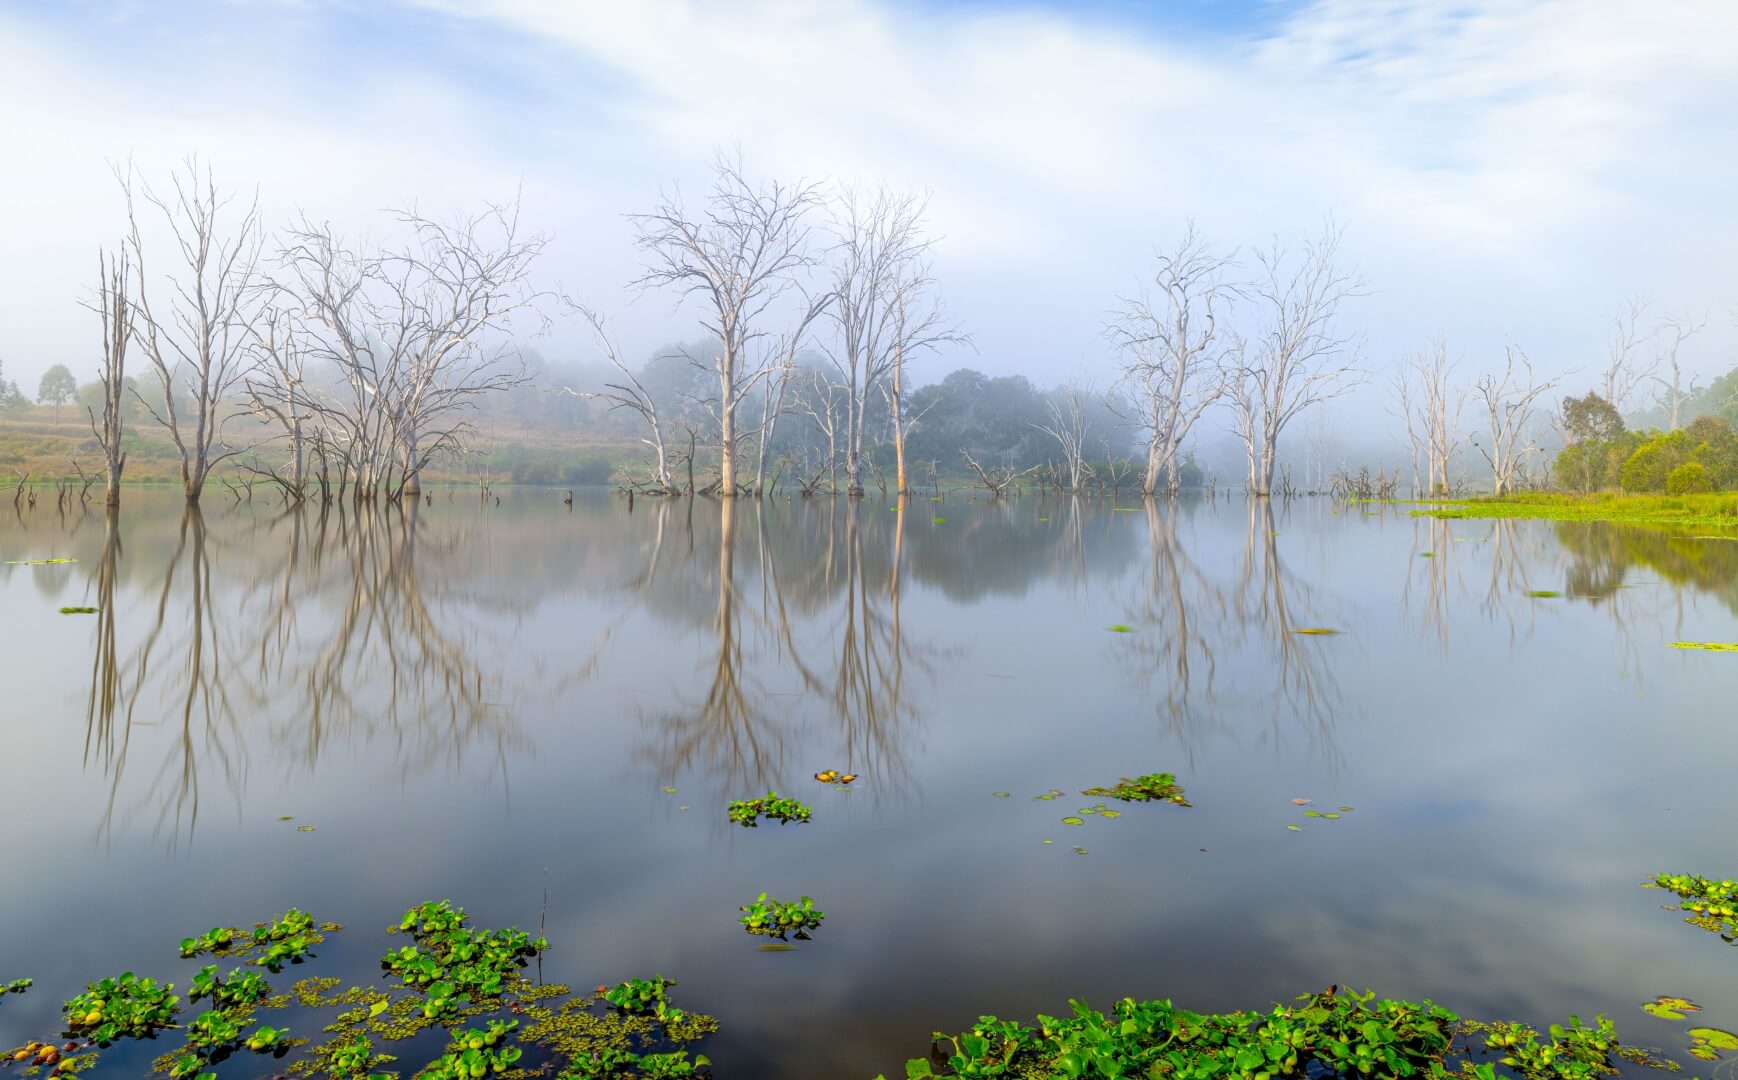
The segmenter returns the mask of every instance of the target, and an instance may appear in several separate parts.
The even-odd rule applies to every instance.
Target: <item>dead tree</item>
[[[1657,360],[1645,357],[1644,351],[1652,336],[1641,329],[1648,306],[1641,297],[1633,297],[1614,315],[1607,333],[1607,355],[1602,377],[1602,395],[1621,411],[1636,389],[1653,378],[1657,369]]]
[[[1681,425],[1683,402],[1695,392],[1694,380],[1687,388],[1683,383],[1679,353],[1684,342],[1705,328],[1705,321],[1697,322],[1690,314],[1666,316],[1661,321],[1658,333],[1660,345],[1651,378],[1660,388],[1656,403],[1668,414],[1669,430],[1677,430]],[[1668,375],[1658,374],[1663,369]]]
[[[767,333],[759,324],[766,313],[814,264],[807,216],[820,202],[818,187],[808,183],[752,185],[744,174],[741,160],[720,155],[713,164],[714,182],[701,213],[691,215],[678,196],[667,197],[650,212],[629,216],[639,232],[638,245],[652,261],[635,285],[641,288],[668,287],[676,291],[679,302],[698,295],[703,304],[702,325],[718,344],[716,355],[702,361],[718,378],[719,392],[716,408],[721,475],[720,492],[727,497],[736,494],[737,412],[744,399],[772,372],[752,362],[752,345]]]
[[[1488,427],[1488,446],[1475,438],[1471,441],[1493,471],[1493,495],[1503,495],[1523,476],[1526,455],[1543,452],[1533,439],[1533,420],[1538,399],[1555,388],[1559,380],[1536,381],[1529,356],[1517,345],[1510,343],[1506,349],[1505,367],[1501,374],[1485,373],[1474,383],[1473,393],[1485,410]]]
[[[1085,472],[1085,450],[1091,427],[1091,417],[1087,405],[1095,398],[1089,383],[1072,380],[1047,397],[1046,403],[1050,416],[1050,423],[1033,425],[1057,441],[1063,455],[1065,473],[1058,481],[1058,486],[1069,492],[1079,492]]]
[[[1153,281],[1158,296],[1146,293],[1124,298],[1107,332],[1121,354],[1117,386],[1128,396],[1136,422],[1147,434],[1147,459],[1142,491],[1149,496],[1157,490],[1162,475],[1175,476],[1175,459],[1189,431],[1206,409],[1231,391],[1238,374],[1230,337],[1221,330],[1220,321],[1239,295],[1238,287],[1225,279],[1233,264],[1231,257],[1215,254],[1191,222],[1173,251],[1160,255]]]
[[[351,248],[327,225],[303,219],[288,231],[289,243],[279,257],[282,273],[273,295],[292,315],[295,345],[304,357],[337,370],[336,383],[307,398],[307,406],[342,457],[344,472],[358,500],[418,495],[422,471],[438,454],[462,452],[470,431],[470,416],[480,396],[522,385],[527,377],[514,349],[485,345],[489,336],[509,328],[516,314],[536,314],[537,295],[528,286],[530,268],[546,242],[544,236],[521,237],[514,204],[444,223],[407,211],[395,215],[411,236],[401,248]]]
[[[676,494],[679,490],[671,471],[670,453],[666,446],[664,426],[655,400],[622,359],[617,344],[608,336],[604,317],[594,309],[571,300],[563,300],[569,309],[579,314],[591,328],[597,346],[625,381],[618,383],[606,383],[604,391],[582,392],[563,386],[558,392],[608,402],[611,410],[624,409],[639,415],[648,432],[639,440],[653,450],[653,493]]]
[[[230,197],[220,195],[209,167],[202,176],[197,158],[189,158],[172,178],[173,195],[160,197],[142,181],[138,186],[145,202],[159,210],[173,243],[175,270],[161,276],[169,281],[171,298],[166,306],[153,305],[149,284],[153,265],[145,259],[146,244],[134,196],[132,169],[114,171],[126,198],[132,263],[138,275],[137,295],[132,306],[133,337],[152,365],[164,395],[161,413],[141,396],[139,401],[169,433],[180,454],[185,499],[197,503],[213,467],[239,451],[220,444],[221,405],[244,373],[251,326],[257,315],[259,291],[254,288],[261,246],[257,193],[230,224]],[[191,417],[181,417],[176,398],[178,374],[183,376]]]
[[[290,312],[273,307],[254,326],[256,358],[244,380],[244,385],[254,413],[276,426],[289,447],[289,464],[283,473],[268,465],[251,466],[280,486],[290,503],[301,503],[305,493],[306,446],[307,436],[304,429],[312,417],[306,385],[304,359]]]
[[[1255,255],[1262,272],[1249,288],[1259,312],[1252,341],[1241,352],[1240,375],[1230,396],[1248,460],[1250,494],[1264,497],[1271,493],[1276,472],[1278,439],[1288,424],[1305,409],[1343,395],[1365,380],[1357,360],[1355,339],[1338,328],[1344,303],[1365,293],[1365,280],[1337,263],[1342,230],[1329,221],[1318,239],[1308,242],[1296,258],[1277,242]]]
[[[1422,458],[1427,482],[1422,490],[1432,494],[1441,494],[1451,489],[1450,462],[1460,442],[1459,422],[1467,391],[1456,393],[1451,389],[1452,376],[1458,361],[1450,361],[1445,339],[1439,335],[1427,348],[1403,360],[1393,380],[1392,387],[1400,415],[1406,427],[1413,454],[1414,488],[1418,489],[1418,463]]]
[[[106,469],[106,506],[119,506],[120,486],[127,455],[122,448],[123,421],[122,396],[125,389],[125,355],[133,335],[132,310],[129,294],[129,257],[123,248],[111,257],[99,252],[99,279],[97,297],[91,307],[101,318],[103,357],[97,381],[102,389],[102,413],[100,422],[94,410],[86,407],[93,434],[104,457]]]
[[[992,498],[1001,498],[1019,478],[1037,471],[1038,466],[1023,470],[1016,470],[1011,466],[997,467],[986,470],[975,461],[967,450],[962,449],[961,453],[967,466],[975,473]]]

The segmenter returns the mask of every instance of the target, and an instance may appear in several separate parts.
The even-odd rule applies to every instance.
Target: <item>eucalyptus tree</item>
[[[620,381],[606,383],[601,391],[576,391],[569,387],[560,387],[559,392],[585,398],[607,402],[612,410],[625,410],[640,417],[646,432],[639,440],[652,450],[652,490],[657,493],[674,494],[679,490],[671,470],[670,454],[666,441],[666,421],[660,414],[658,402],[622,358],[619,347],[609,335],[605,318],[595,309],[573,300],[563,300],[569,309],[578,314],[590,328],[597,346],[618,373]]]
[[[261,292],[256,288],[262,242],[257,193],[245,204],[232,205],[233,197],[219,192],[211,170],[190,156],[171,177],[172,192],[159,196],[146,182],[136,181],[131,168],[113,170],[125,196],[129,226],[128,243],[138,282],[130,313],[134,339],[154,370],[162,392],[161,407],[138,396],[150,415],[167,430],[181,457],[181,479],[186,500],[197,503],[213,467],[239,451],[221,443],[222,404],[245,374],[252,327],[259,314]],[[156,210],[167,230],[170,270],[153,277],[157,264],[146,257],[147,245],[134,186],[145,203]],[[176,381],[180,375],[191,416],[183,417],[177,404]],[[152,280],[167,282],[167,302],[153,302]]]
[[[1152,496],[1164,475],[1174,487],[1178,452],[1189,432],[1205,410],[1233,390],[1239,374],[1235,336],[1220,325],[1242,292],[1227,276],[1235,264],[1231,255],[1216,254],[1190,221],[1176,247],[1159,255],[1152,283],[1156,291],[1123,298],[1107,332],[1121,355],[1117,386],[1129,397],[1137,423],[1146,434],[1147,451],[1142,493]]]
[[[1251,341],[1239,349],[1238,376],[1229,395],[1248,461],[1250,494],[1263,497],[1272,493],[1277,461],[1277,442],[1287,425],[1304,410],[1347,393],[1366,379],[1358,360],[1356,339],[1339,326],[1345,303],[1365,294],[1365,280],[1339,264],[1339,246],[1344,232],[1330,221],[1318,238],[1306,242],[1295,254],[1276,241],[1254,254],[1260,271],[1247,289],[1256,309]]]
[[[1086,460],[1093,419],[1092,404],[1096,397],[1089,383],[1079,380],[1071,380],[1047,396],[1046,403],[1050,415],[1049,422],[1037,426],[1055,439],[1063,456],[1068,492],[1079,492],[1087,469]]]
[[[807,182],[754,184],[747,178],[740,158],[720,154],[713,163],[713,183],[701,207],[691,212],[678,194],[666,196],[650,211],[628,216],[638,231],[638,244],[650,263],[634,284],[640,288],[664,287],[675,290],[679,303],[698,297],[702,309],[701,324],[718,345],[709,357],[693,357],[695,363],[710,369],[718,383],[718,397],[711,403],[720,453],[720,494],[729,497],[737,493],[738,410],[756,387],[773,375],[778,351],[756,347],[767,334],[768,313],[792,291],[801,292],[803,280],[816,263],[809,218],[823,200],[819,187]],[[801,297],[805,323],[819,315],[831,298]]]

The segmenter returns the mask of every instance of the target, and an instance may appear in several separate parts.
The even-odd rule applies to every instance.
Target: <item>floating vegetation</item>
[[[997,798],[1010,798],[1010,792],[1000,791],[992,793],[992,797]]]
[[[759,818],[763,816],[781,823],[807,823],[811,816],[811,809],[797,800],[780,796],[775,792],[769,791],[765,796],[755,799],[734,801],[727,804],[727,812],[730,820],[746,827],[757,827]]]
[[[1329,636],[1341,634],[1342,631],[1330,628],[1315,627],[1293,628],[1290,633],[1309,636]]]
[[[1085,823],[1083,818],[1075,816],[1069,816],[1061,819],[1062,823],[1068,825],[1081,826]]]
[[[1080,846],[1075,846],[1070,850],[1077,855],[1085,855],[1089,854],[1088,849]]]
[[[81,606],[63,606],[58,609],[60,614],[66,615],[81,614],[97,614],[101,612],[101,607]]]
[[[1305,798],[1294,798],[1290,801],[1295,805],[1302,806],[1311,804],[1313,800]]]
[[[932,524],[944,524],[946,521],[946,519],[942,517],[932,517]]]
[[[5,562],[5,565],[16,566],[62,565],[77,563],[77,559],[67,558],[49,558],[47,559],[19,560]]]
[[[985,1015],[965,1033],[938,1036],[932,1058],[907,1061],[906,1077],[1168,1076],[1193,1078],[1341,1076],[1448,1076],[1450,1059],[1461,1061],[1460,1073],[1472,1080],[1496,1080],[1498,1063],[1527,1080],[1564,1080],[1619,1075],[1618,1059],[1650,1067],[1676,1067],[1639,1049],[1623,1045],[1610,1021],[1602,1016],[1586,1027],[1575,1017],[1542,1033],[1520,1023],[1467,1020],[1428,1001],[1375,1000],[1375,994],[1331,990],[1266,1010],[1203,1015],[1176,1008],[1170,1000],[1118,1002],[1108,1015],[1073,999],[1071,1017],[1038,1016],[1036,1027]]]
[[[1686,912],[1685,922],[1716,934],[1729,943],[1738,944],[1738,881],[1730,879],[1716,880],[1696,875],[1660,874],[1650,882],[1644,883],[1644,887],[1662,889],[1672,892],[1680,898],[1679,910]]]
[[[1183,788],[1177,784],[1174,775],[1170,773],[1153,773],[1134,778],[1122,777],[1114,787],[1096,787],[1083,789],[1082,795],[1112,798],[1127,802],[1167,801],[1183,807],[1192,805],[1184,798]]]
[[[8,982],[0,983],[0,999],[9,994],[20,994],[26,992],[33,984],[33,980],[28,978],[22,978]]]
[[[1664,995],[1660,995],[1653,1001],[1642,1004],[1641,1008],[1649,1014],[1662,1019],[1673,1020],[1685,1019],[1687,1013],[1700,1011],[1700,1007],[1686,998]]]
[[[1738,652],[1738,643],[1720,642],[1696,642],[1680,641],[1669,644],[1669,647],[1676,649],[1684,649],[1720,652]]]
[[[531,1052],[550,1063],[533,1071],[575,1080],[701,1076],[708,1059],[676,1047],[717,1031],[717,1021],[673,1006],[667,993],[674,981],[660,975],[600,988],[595,996],[576,996],[564,985],[533,985],[520,970],[548,944],[517,929],[472,929],[463,911],[445,901],[412,907],[389,933],[409,933],[413,944],[387,953],[381,964],[391,978],[388,987],[344,986],[338,978],[304,978],[277,996],[257,967],[276,972],[286,955],[340,928],[293,910],[250,931],[220,927],[181,942],[181,955],[253,956],[252,965],[221,975],[213,964],[195,974],[186,1000],[210,1006],[190,1020],[180,1020],[181,1002],[173,986],[129,973],[89,984],[63,1006],[66,1044],[30,1041],[5,1053],[26,1074],[70,1079],[97,1067],[100,1052],[121,1039],[157,1039],[173,1029],[183,1033],[183,1045],[154,1059],[152,1067],[176,1080],[213,1080],[216,1065],[243,1051],[280,1059],[297,1054],[287,1065],[239,1070],[297,1077],[366,1080],[399,1063],[389,1044],[444,1029],[446,1043],[433,1059],[397,1071],[424,1080],[472,1080],[487,1076],[527,1076],[520,1063]],[[317,1045],[292,1035],[283,1023],[257,1024],[257,1010],[294,1008],[336,1011],[336,1019],[322,1020],[329,1038]],[[0,989],[22,989],[24,981]]]
[[[1420,552],[1418,557],[1423,558],[1435,558],[1435,553],[1431,551]]]
[[[1562,598],[1562,592],[1552,590],[1528,590],[1525,595],[1533,598],[1546,599]]]
[[[1699,1027],[1687,1030],[1693,1042],[1688,1051],[1691,1055],[1703,1060],[1718,1060],[1719,1051],[1738,1050],[1738,1035],[1722,1029],[1705,1027]]]
[[[666,794],[676,794],[678,790],[675,786],[664,786],[660,789]]]
[[[1297,832],[1302,830],[1302,826],[1295,824],[1288,824],[1284,827],[1289,831]]]
[[[814,779],[823,783],[841,785],[848,785],[858,778],[857,774],[844,773],[833,769],[828,769],[814,774]]]
[[[1056,789],[1051,789],[1044,793],[1034,796],[1034,800],[1045,801],[1053,801],[1067,793]]]
[[[1134,627],[1124,624],[1112,624],[1106,628],[1111,632],[1122,633],[1128,633],[1133,632]]]
[[[317,827],[313,825],[302,825],[297,827],[296,831],[304,833],[315,832]]]
[[[799,940],[809,940],[811,930],[818,928],[824,918],[824,913],[814,908],[812,899],[805,895],[795,902],[785,902],[771,897],[764,891],[752,903],[738,908],[744,913],[740,920],[749,934],[774,936],[783,942],[789,933]]]
[[[1036,520],[1040,523],[1047,523],[1051,520],[1047,517],[1041,517]]]

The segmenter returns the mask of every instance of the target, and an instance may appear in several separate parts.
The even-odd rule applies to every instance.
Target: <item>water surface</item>
[[[5,761],[0,979],[33,976],[38,987],[0,1009],[0,1043],[41,1034],[82,981],[125,968],[185,980],[174,940],[298,906],[351,927],[324,950],[316,973],[374,979],[384,926],[415,900],[452,898],[484,925],[548,925],[545,975],[584,987],[659,972],[678,978],[677,1003],[718,1016],[724,1029],[703,1046],[721,1077],[903,1076],[902,1061],[984,1013],[1065,1012],[1067,998],[1169,997],[1197,1010],[1259,1007],[1337,982],[1538,1023],[1608,1012],[1629,1039],[1683,1055],[1684,1027],[1639,1012],[1656,993],[1688,996],[1705,1007],[1697,1022],[1738,1028],[1738,955],[1636,886],[1657,871],[1735,873],[1738,656],[1667,649],[1672,640],[1738,641],[1738,544],[1603,526],[1411,519],[1402,508],[1225,501],[1112,507],[1103,501],[866,501],[666,502],[521,490],[492,501],[445,490],[414,510],[300,512],[214,497],[200,514],[168,494],[129,491],[120,515],[40,507],[0,517],[0,558],[76,558],[69,566],[0,566],[0,759]],[[734,920],[758,891],[814,897],[828,917],[816,940],[788,953],[762,953]],[[1121,818],[1070,826],[1081,788],[1161,769],[1177,773],[1194,807],[1130,806]],[[815,806],[809,826],[729,826],[722,805],[775,787]],[[821,787],[810,775],[828,767],[861,775],[848,792]],[[1355,809],[1336,821],[1305,818],[1294,800]],[[101,606],[102,615],[59,615],[61,605]]]

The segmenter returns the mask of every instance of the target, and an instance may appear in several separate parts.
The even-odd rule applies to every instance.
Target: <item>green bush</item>
[[[1679,465],[1669,471],[1666,477],[1665,487],[1668,494],[1675,495],[1706,492],[1713,490],[1713,485],[1707,469],[1698,461],[1690,461]]]

